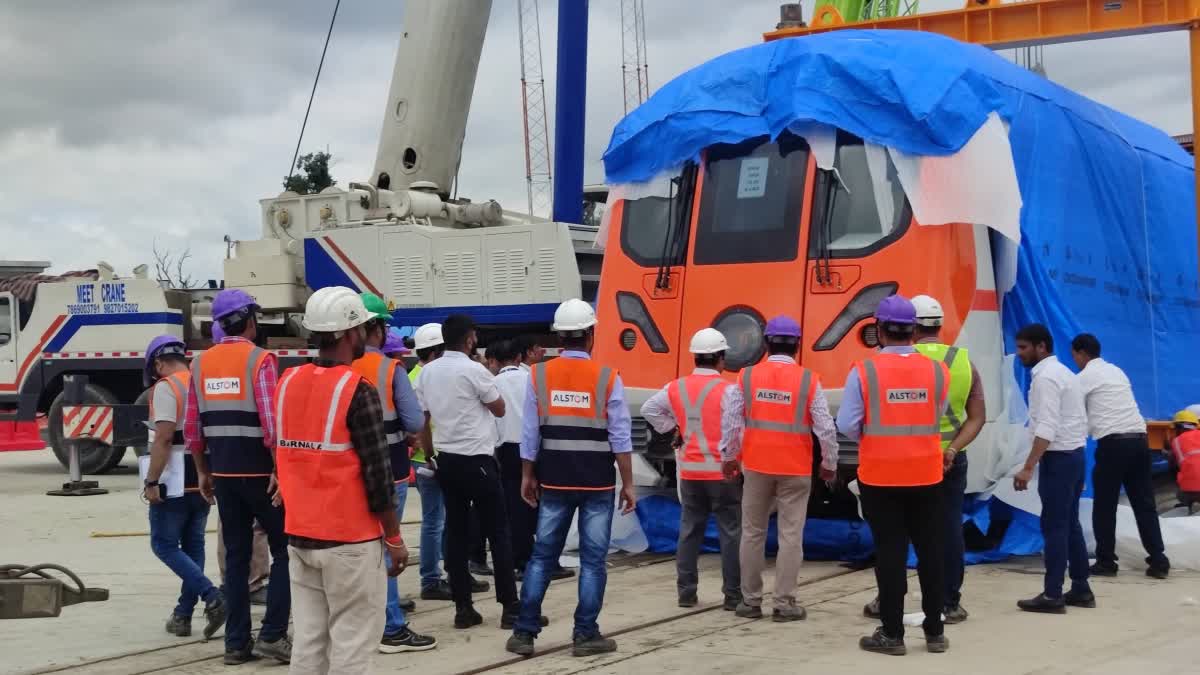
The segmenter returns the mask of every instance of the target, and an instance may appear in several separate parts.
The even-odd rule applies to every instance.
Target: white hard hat
[[[415,345],[415,349],[420,350],[444,344],[442,333],[441,325],[437,323],[428,323],[419,327],[414,333],[413,337]]]
[[[313,293],[307,301],[302,324],[307,330],[322,333],[336,333],[348,330],[366,323],[372,316],[366,309],[360,295],[349,288],[338,286],[322,288]]]
[[[724,335],[719,331],[713,328],[704,328],[695,333],[691,340],[689,350],[693,354],[713,354],[727,351],[729,347],[728,343]]]
[[[943,310],[939,302],[935,299],[927,295],[918,295],[910,299],[915,309],[916,323],[922,326],[931,327],[937,327],[942,325],[944,314]]]
[[[552,329],[557,332],[568,332],[583,331],[594,326],[597,322],[595,313],[592,307],[585,301],[573,298],[562,303],[555,311]]]

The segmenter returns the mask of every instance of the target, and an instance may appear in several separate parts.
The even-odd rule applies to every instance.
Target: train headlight
[[[721,313],[712,326],[724,335],[729,344],[729,349],[726,353],[726,369],[735,371],[758,362],[765,352],[764,335],[765,321],[759,313],[750,307],[730,307]]]

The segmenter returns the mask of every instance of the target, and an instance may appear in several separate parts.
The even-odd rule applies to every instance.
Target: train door
[[[761,360],[764,350],[762,331],[768,318],[780,314],[802,317],[805,303],[806,239],[813,170],[808,144],[800,137],[785,133],[776,143],[761,138],[734,145],[716,145],[706,150],[698,182],[699,188],[683,297],[677,366],[679,373],[690,373],[694,365],[686,346],[696,330],[711,326],[721,331],[730,343],[726,367],[733,372]]]

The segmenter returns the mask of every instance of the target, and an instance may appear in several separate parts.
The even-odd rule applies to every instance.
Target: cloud
[[[292,155],[333,4],[331,0],[164,2],[151,0],[0,3],[0,158],[0,235],[5,239],[3,258],[51,260],[56,270],[79,269],[104,258],[122,271],[152,260],[151,247],[193,251],[192,274],[203,279],[220,277],[225,233],[239,240],[260,237],[259,200],[276,195]],[[385,0],[343,1],[301,152],[328,148],[335,156],[334,174],[341,184],[369,178],[403,17],[403,3]],[[1052,79],[1176,134],[1190,130],[1185,36],[1171,34],[1045,48],[1045,66]],[[476,199],[496,198],[508,209],[526,209],[516,2],[495,0],[474,93],[459,177],[459,194]],[[652,89],[685,70],[722,53],[758,42],[778,19],[778,0],[743,1],[646,1],[649,75]],[[623,110],[618,1],[591,2],[589,33],[585,180],[602,181],[600,157]],[[540,2],[547,103],[554,124],[556,2]],[[931,0],[921,6],[927,11],[962,6],[956,0]]]

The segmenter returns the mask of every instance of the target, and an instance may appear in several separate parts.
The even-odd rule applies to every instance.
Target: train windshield
[[[895,167],[885,149],[879,146],[866,146],[859,137],[839,131],[835,163],[836,175],[824,171],[819,182],[827,188],[816,190],[810,257],[852,258],[865,256],[885,246],[902,234],[911,220],[912,214]]]
[[[803,138],[785,133],[776,144],[761,138],[734,145],[718,145],[707,149],[697,225],[694,263],[698,265],[792,261],[799,255],[799,236],[809,149]]]

